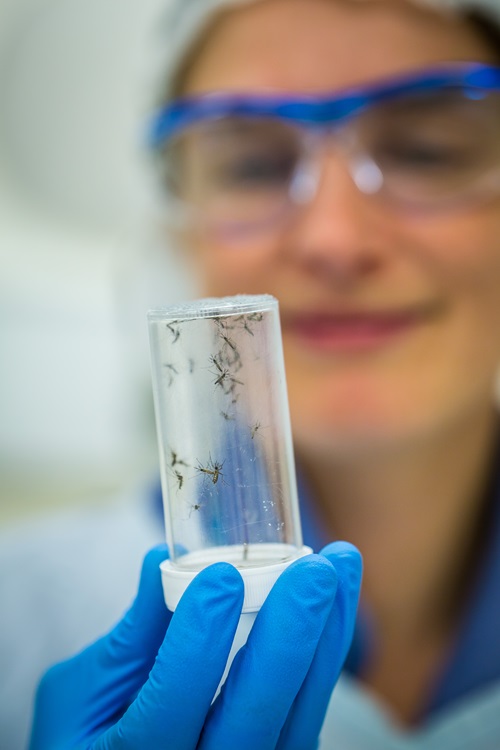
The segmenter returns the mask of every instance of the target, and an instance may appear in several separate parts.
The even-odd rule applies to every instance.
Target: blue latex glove
[[[236,750],[314,750],[330,697],[352,639],[361,575],[361,557],[355,548],[345,543],[333,543],[320,553],[297,560],[280,576],[257,617],[246,645],[236,655],[223,689],[212,705],[213,697],[222,676],[238,621],[243,597],[243,583],[237,569],[220,562],[202,571],[187,589],[173,616],[165,608],[158,565],[167,555],[166,547],[155,548],[145,558],[138,595],[124,619],[107,635],[73,658],[51,668],[42,679],[37,695],[30,750]]]

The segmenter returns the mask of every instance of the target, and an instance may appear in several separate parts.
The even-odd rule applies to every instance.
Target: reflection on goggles
[[[487,192],[500,187],[500,93],[492,92],[471,97],[459,90],[452,88],[428,93],[415,93],[373,105],[342,124],[302,124],[278,117],[229,115],[201,120],[180,131],[165,144],[162,152],[166,183],[171,196],[191,208],[193,217],[214,230],[245,228],[267,224],[291,205],[308,202],[313,196],[320,176],[324,149],[333,138],[336,147],[335,153],[346,159],[352,177],[361,192],[371,193],[402,207],[422,209],[438,208],[479,192]]]

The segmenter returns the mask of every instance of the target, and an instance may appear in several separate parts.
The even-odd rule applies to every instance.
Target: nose
[[[346,157],[334,147],[330,147],[316,157],[320,159],[318,184],[315,193],[307,204],[299,207],[288,237],[287,247],[294,259],[308,274],[320,276],[325,280],[341,285],[351,285],[378,271],[386,261],[380,224],[380,210],[373,203],[373,199],[361,193],[350,174]]]

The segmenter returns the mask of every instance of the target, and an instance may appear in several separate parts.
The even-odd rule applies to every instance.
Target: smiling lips
[[[295,314],[284,317],[283,324],[284,330],[288,332],[308,348],[320,351],[343,352],[367,351],[387,345],[397,338],[411,331],[429,317],[429,310],[419,310],[388,312],[367,312]]]

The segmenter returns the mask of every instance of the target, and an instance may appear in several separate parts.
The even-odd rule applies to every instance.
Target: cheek
[[[467,210],[457,210],[441,217],[428,217],[421,221],[417,216],[413,221],[408,221],[407,228],[414,238],[420,265],[438,279],[445,289],[465,289],[469,286],[472,292],[475,287],[486,286],[497,283],[500,276],[500,201],[496,201]]]
[[[420,233],[421,247],[432,249],[422,253],[423,261],[437,280],[450,309],[447,328],[443,328],[443,357],[463,359],[460,363],[468,370],[481,369],[489,362],[498,360],[500,341],[500,203],[485,206],[476,210],[457,214],[453,221],[424,224]]]

